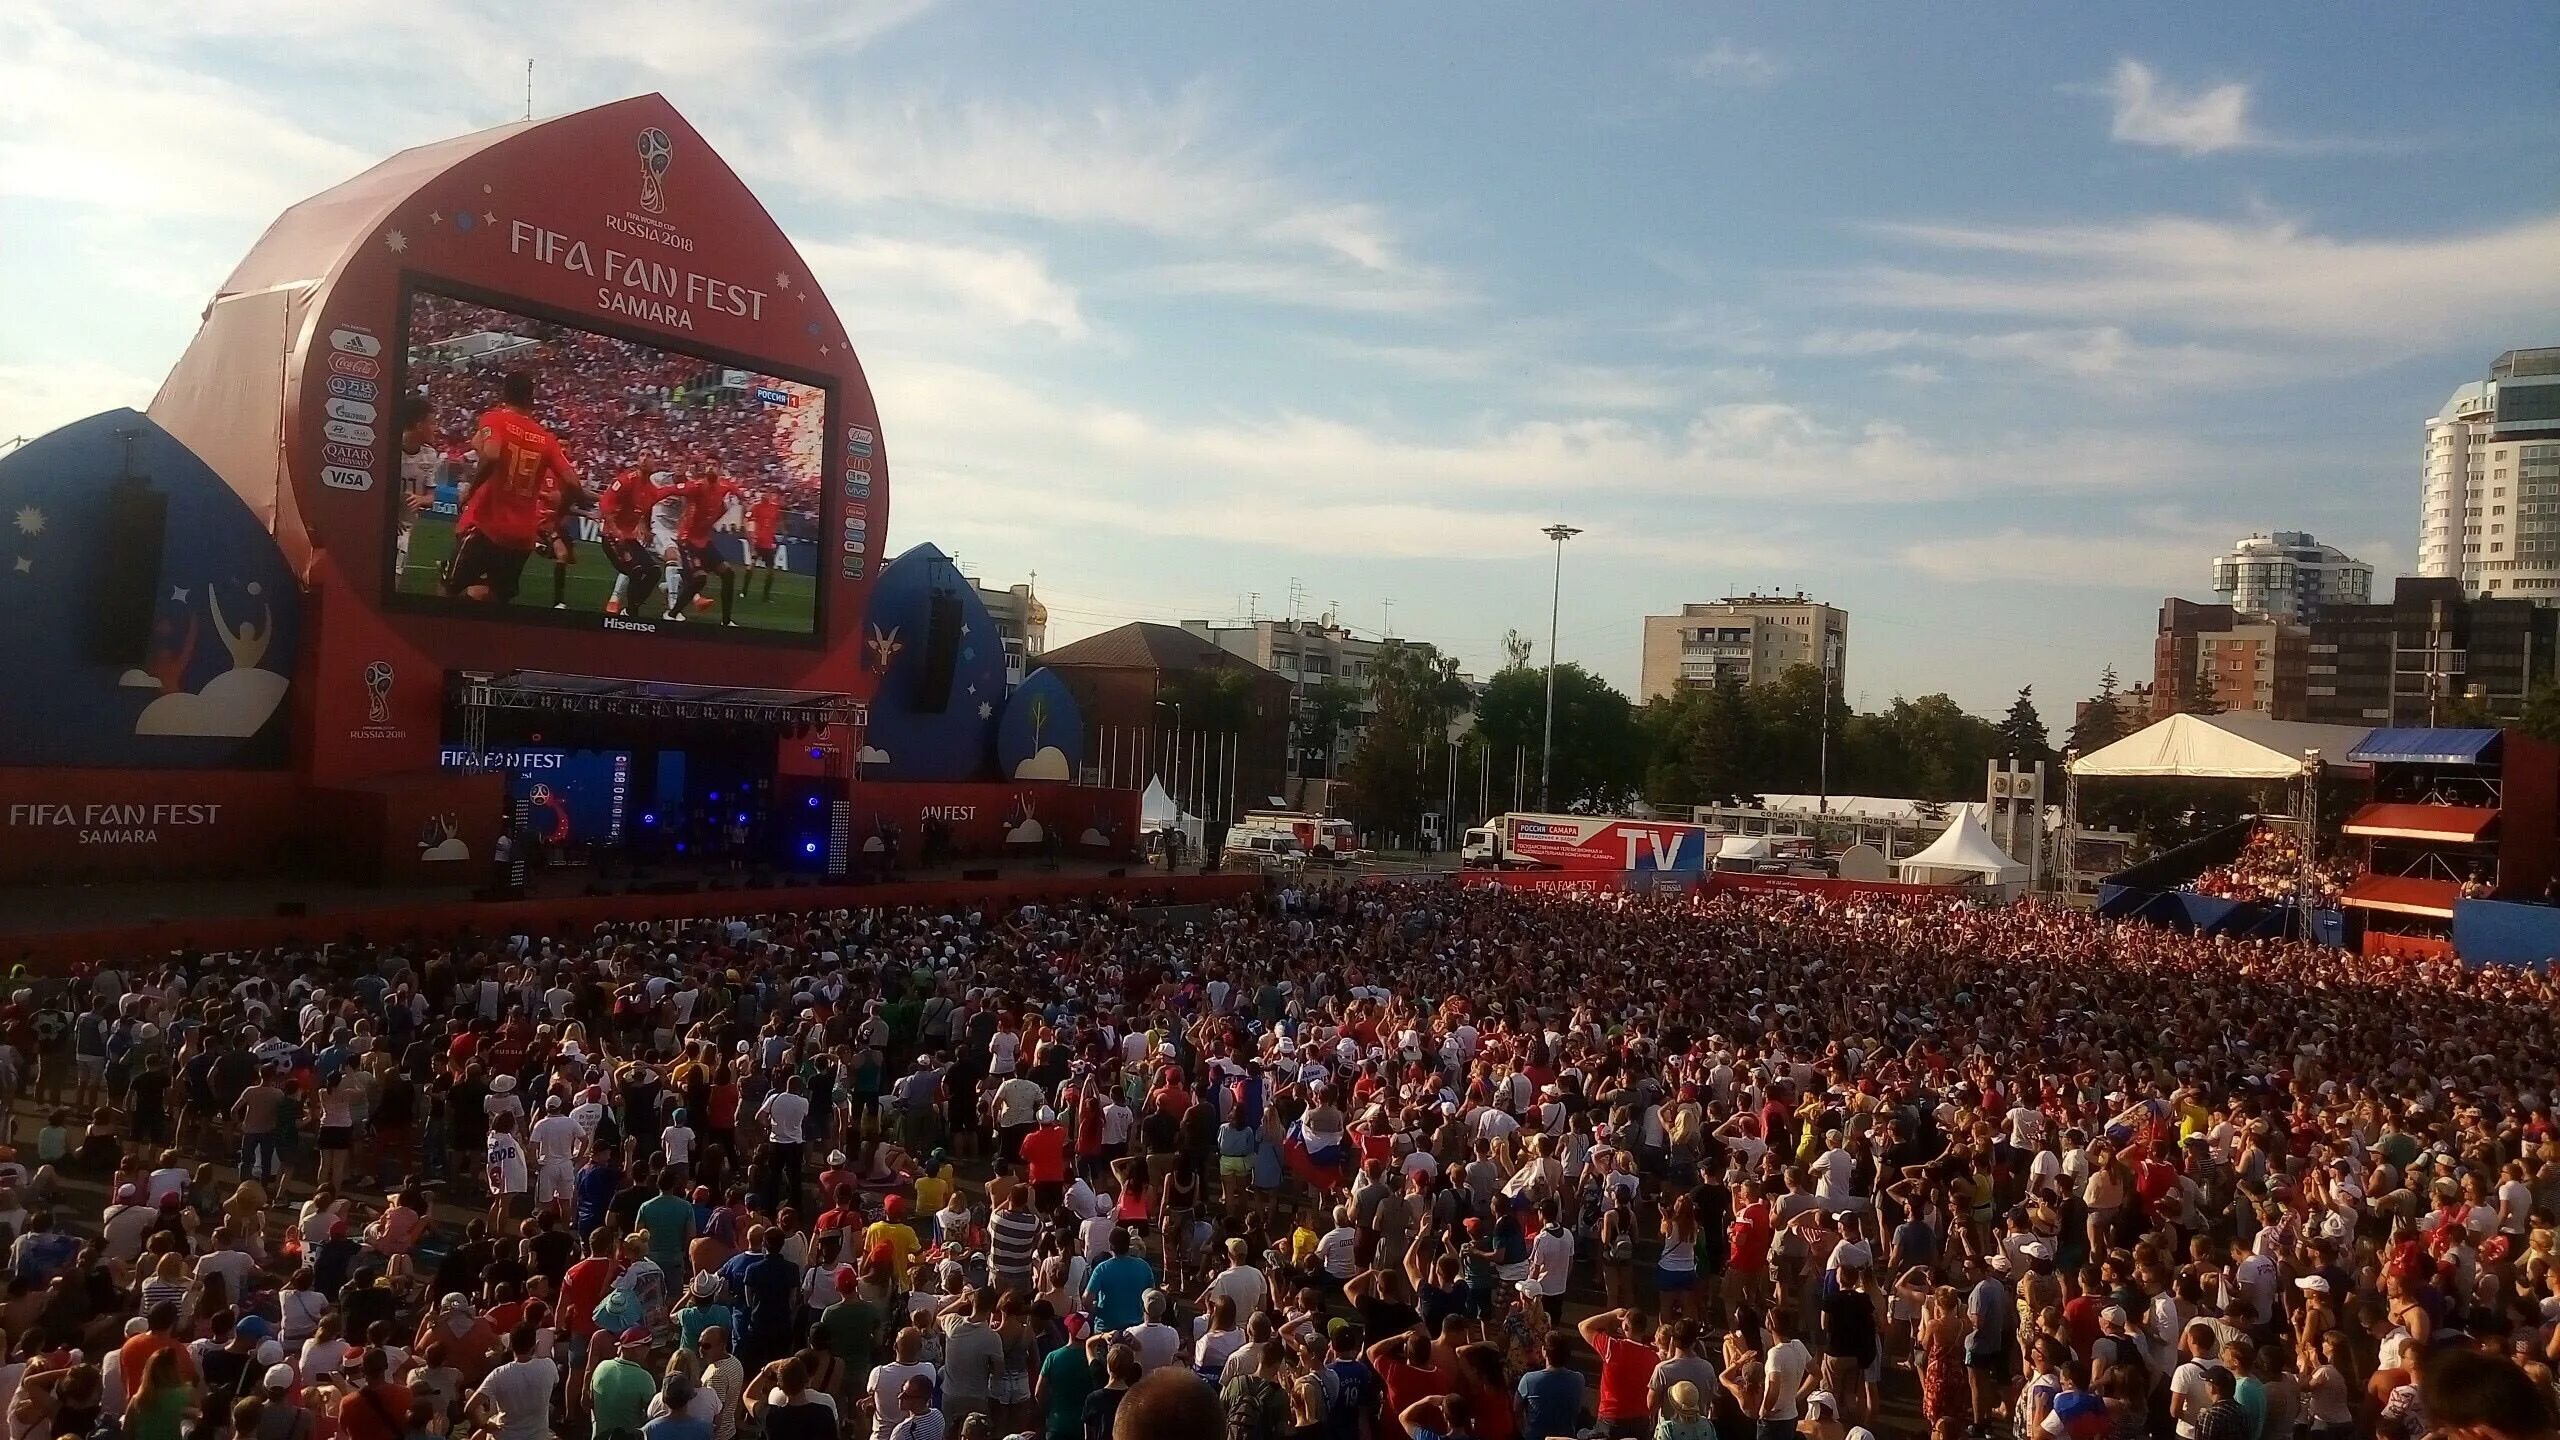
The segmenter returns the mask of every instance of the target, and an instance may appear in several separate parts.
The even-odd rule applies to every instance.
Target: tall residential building
[[[1019,583],[1002,590],[991,588],[971,576],[971,584],[997,626],[1004,651],[1008,690],[1019,685],[1045,650],[1046,607],[1038,600],[1032,583]]]
[[[2155,642],[2154,671],[2150,694],[2150,719],[2192,710],[2262,711],[2278,719],[2303,719],[2309,631],[2299,622],[2238,613],[2230,604],[2198,604],[2171,596],[2161,606]]]
[[[2526,598],[2545,605],[2560,605],[2560,346],[2507,351],[2493,362],[2488,380],[2462,385],[2426,425],[2418,563],[2421,576],[2458,580],[2464,595]]]
[[[1299,757],[1302,774],[1322,779],[1341,772],[1376,706],[1369,694],[1372,664],[1384,641],[1358,637],[1328,618],[1297,621],[1257,619],[1241,625],[1223,626],[1204,620],[1185,621],[1184,630],[1291,681],[1294,705],[1304,708],[1307,690],[1330,680],[1354,692],[1358,709],[1334,734],[1331,753],[1312,745]]]
[[[2237,612],[2280,620],[2307,620],[2327,604],[2367,604],[2371,599],[2372,567],[2318,541],[2309,532],[2279,532],[2249,535],[2212,563],[2212,583],[2217,595]]]
[[[1640,702],[1670,697],[1680,690],[1711,688],[1728,675],[1746,687],[1769,682],[1794,665],[1823,666],[1827,643],[1833,683],[1845,691],[1849,617],[1847,611],[1798,595],[1788,596],[1737,595],[1717,601],[1684,604],[1677,615],[1649,615],[1643,619]]]
[[[2530,689],[2552,676],[2560,612],[2522,598],[2467,597],[2455,577],[2405,577],[2395,582],[2393,600],[2380,604],[2332,607],[2309,624],[2305,719],[2322,723],[2427,727],[2441,722],[2453,702],[2475,702],[2502,719],[2519,716]]]

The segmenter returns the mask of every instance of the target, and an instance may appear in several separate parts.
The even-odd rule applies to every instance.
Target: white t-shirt
[[[757,1114],[769,1124],[772,1141],[777,1144],[801,1144],[805,1138],[803,1128],[809,1109],[809,1101],[804,1097],[785,1090],[767,1096]],[[893,1409],[895,1397],[891,1396]]]
[[[1800,1339],[1792,1338],[1768,1350],[1764,1360],[1763,1401],[1762,1418],[1791,1421],[1798,1418],[1798,1392],[1810,1362],[1810,1353]]]
[[[672,1124],[662,1130],[661,1141],[667,1162],[671,1164],[689,1164],[695,1133],[688,1125]]]
[[[1159,1322],[1146,1322],[1125,1331],[1124,1336],[1135,1346],[1143,1369],[1149,1371],[1175,1364],[1181,1357],[1181,1336],[1172,1326]]]
[[[552,1359],[537,1357],[521,1361],[509,1360],[490,1371],[475,1394],[488,1397],[503,1417],[496,1433],[500,1440],[537,1440],[550,1434],[550,1398],[559,1381],[559,1367]]]
[[[1246,1266],[1232,1266],[1220,1272],[1208,1288],[1212,1297],[1225,1295],[1234,1301],[1239,1322],[1259,1309],[1268,1291],[1268,1281],[1258,1268]]]
[[[577,1121],[562,1113],[550,1113],[533,1124],[528,1137],[545,1164],[566,1164],[572,1161],[582,1133]]]
[[[1537,1282],[1542,1296],[1553,1297],[1565,1294],[1569,1285],[1575,1246],[1571,1233],[1558,1227],[1545,1227],[1532,1240],[1530,1274]]]
[[[486,1153],[490,1187],[502,1193],[518,1194],[528,1190],[529,1180],[524,1149],[519,1140],[513,1134],[493,1132],[488,1137]]]
[[[932,1363],[920,1361],[912,1364],[887,1363],[875,1367],[869,1376],[866,1389],[875,1404],[871,1440],[888,1440],[889,1433],[904,1416],[898,1397],[909,1377],[921,1375],[930,1381],[936,1377],[936,1368]]]

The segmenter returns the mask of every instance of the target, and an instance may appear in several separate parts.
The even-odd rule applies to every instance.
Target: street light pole
[[[1543,533],[1555,543],[1554,579],[1551,594],[1550,646],[1546,677],[1545,715],[1543,732],[1539,799],[1541,811],[1546,811],[1550,804],[1551,758],[1555,698],[1556,652],[1560,611],[1561,559],[1565,541],[1583,532],[1578,528],[1559,523],[1545,528]]]

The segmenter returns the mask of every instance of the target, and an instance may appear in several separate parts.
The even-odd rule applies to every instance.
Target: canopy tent
[[[2493,728],[2388,728],[2371,731],[2347,757],[2358,762],[2417,763],[2444,765],[2483,765],[2491,763],[2487,754],[2496,747],[2504,732]]]
[[[1718,861],[1756,861],[1770,858],[1776,853],[1769,837],[1733,835],[1724,838],[1717,857]]]
[[[2159,777],[2255,780],[2291,780],[2302,774],[2305,752],[2316,750],[2332,770],[2350,764],[2350,755],[2370,732],[2368,728],[2278,721],[2261,712],[2236,712],[2212,715],[2176,714],[2070,762],[2073,779]]]
[[[1143,836],[1168,831],[1178,831],[1195,850],[1203,843],[1204,833],[1200,819],[1184,812],[1159,778],[1152,778],[1141,796],[1139,830]]]
[[[2020,885],[2027,879],[2027,867],[1999,848],[1979,819],[1968,813],[1957,816],[1931,845],[1899,862],[1900,878],[1906,883],[1935,884],[1958,883],[1971,877],[1993,885]]]

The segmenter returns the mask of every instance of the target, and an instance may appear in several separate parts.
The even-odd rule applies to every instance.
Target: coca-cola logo
[[[368,379],[378,379],[382,372],[379,362],[370,358],[343,353],[332,353],[329,358],[329,369],[338,375],[353,376]]]

